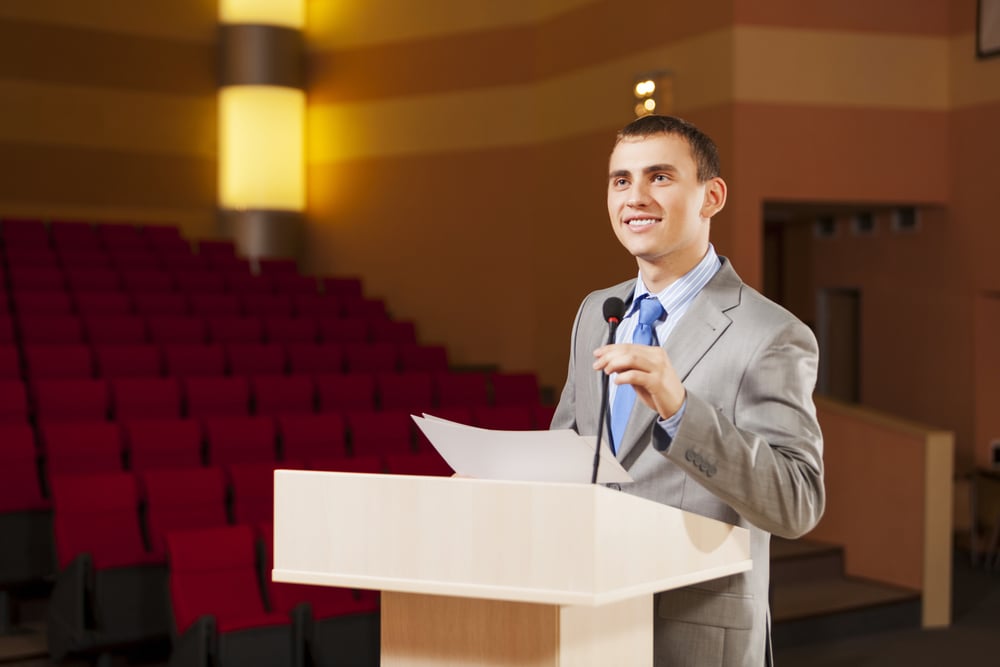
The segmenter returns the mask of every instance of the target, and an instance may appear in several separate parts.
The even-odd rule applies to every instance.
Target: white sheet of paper
[[[423,417],[413,416],[414,421],[445,460],[458,474],[483,479],[514,481],[589,483],[591,479],[596,438],[581,436],[571,430],[508,431],[477,428],[425,414]],[[598,483],[629,483],[634,481],[606,447],[602,447],[598,476]]]

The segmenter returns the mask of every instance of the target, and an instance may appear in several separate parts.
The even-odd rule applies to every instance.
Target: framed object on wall
[[[982,58],[1000,55],[1000,0],[978,0],[977,21],[977,57]]]

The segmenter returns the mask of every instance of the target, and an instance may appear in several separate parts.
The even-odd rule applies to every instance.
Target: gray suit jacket
[[[824,507],[822,439],[812,398],[816,377],[818,353],[814,335],[797,318],[744,284],[724,257],[722,267],[696,298],[666,342],[665,348],[687,392],[686,410],[673,442],[656,423],[656,413],[637,400],[617,456],[636,482],[622,487],[622,491],[750,529],[753,570],[656,596],[654,655],[656,665],[711,667],[766,664],[769,621],[768,595],[770,534],[796,538],[816,526]],[[606,342],[607,328],[602,316],[603,301],[610,296],[631,300],[635,280],[589,294],[580,307],[574,324],[567,380],[551,428],[571,428],[584,435],[597,434],[602,376],[592,369],[592,351]]]

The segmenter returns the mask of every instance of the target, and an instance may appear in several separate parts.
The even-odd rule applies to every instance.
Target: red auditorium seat
[[[165,557],[167,535],[173,531],[215,527],[228,525],[226,505],[227,486],[223,471],[220,467],[191,467],[181,468],[146,470],[138,475],[145,500],[147,529],[152,553]]]
[[[225,468],[232,489],[232,506],[234,522],[240,524],[253,524],[273,521],[274,493],[274,470],[278,468],[303,468],[296,462],[287,461],[279,464],[275,462],[231,464]]]
[[[310,460],[308,464],[310,469],[319,471],[372,474],[384,474],[385,470],[382,458],[374,455],[343,457],[318,457]]]
[[[35,419],[40,423],[47,422],[97,421],[108,419],[109,392],[107,380],[102,379],[42,379],[33,382],[32,389]]]
[[[6,252],[7,264],[12,272],[18,271],[22,269],[44,269],[48,271],[57,271],[60,267],[59,257],[53,249],[41,245],[40,247],[20,247],[8,248]]]
[[[342,313],[340,300],[336,296],[330,295],[310,294],[295,294],[292,296],[295,314],[300,317],[341,317]]]
[[[106,378],[123,377],[154,377],[162,375],[163,365],[161,351],[158,346],[150,344],[126,344],[124,345],[96,345],[94,349],[97,365],[97,376]]]
[[[40,482],[35,439],[32,427],[25,423],[0,423],[0,514],[7,513],[48,509],[49,503],[43,496]]]
[[[264,334],[266,341],[274,343],[315,343],[318,339],[318,327],[315,319],[308,317],[295,318],[270,316],[263,318]]]
[[[93,316],[123,316],[132,314],[133,309],[131,300],[127,294],[122,292],[82,291],[73,294],[73,299],[77,312],[84,317]]]
[[[13,247],[47,247],[50,241],[47,229],[43,221],[31,219],[15,219],[7,218],[0,222],[4,243],[9,248]]]
[[[449,477],[453,475],[454,471],[434,449],[416,454],[392,454],[385,457],[387,473],[394,474]]]
[[[289,296],[284,294],[242,294],[239,300],[242,306],[242,311],[248,315],[263,318],[291,317],[293,310],[292,302]]]
[[[431,411],[433,407],[433,389],[431,373],[423,372],[410,372],[406,373],[381,373],[376,376],[379,408],[387,410],[403,410],[418,414]]]
[[[39,316],[71,316],[74,312],[74,306],[69,293],[64,289],[49,289],[43,290],[21,289],[15,290],[11,293],[14,310],[22,317],[28,315]]]
[[[57,557],[60,569],[49,601],[47,635],[49,653],[55,661],[63,661],[69,653],[106,651],[124,644],[165,639],[170,631],[169,600],[167,593],[167,571],[161,560],[146,551],[142,536],[136,478],[130,473],[107,473],[96,475],[75,475],[57,476],[52,479],[53,521]]]
[[[403,321],[377,318],[370,321],[369,330],[371,340],[377,342],[387,342],[397,344],[411,344],[416,342],[416,335],[415,324],[411,321]]]
[[[23,315],[17,319],[23,344],[44,343],[84,343],[83,325],[80,319],[72,315]]]
[[[151,341],[164,344],[173,343],[207,343],[207,327],[203,318],[174,315],[159,316],[151,315],[147,319],[148,327]]]
[[[0,343],[0,380],[17,380],[22,377],[20,356],[17,345]]]
[[[179,377],[206,376],[223,376],[226,371],[226,354],[223,346],[215,344],[189,343],[170,343],[163,345],[163,356],[167,375]]]
[[[346,410],[374,410],[376,406],[376,382],[374,373],[352,373],[324,374],[320,373],[315,376],[318,398],[318,412],[342,412]]]
[[[257,375],[250,378],[255,414],[275,416],[286,414],[311,414],[315,412],[316,390],[312,376],[304,375]]]
[[[142,471],[154,469],[198,467],[202,465],[203,458],[202,449],[203,431],[201,421],[175,418],[173,419],[142,419],[128,420],[123,423],[125,445],[130,468],[134,471]]]
[[[389,318],[383,301],[376,299],[370,299],[361,297],[341,296],[342,306],[342,311],[345,317],[356,317],[371,320]]]
[[[178,271],[174,273],[174,281],[179,291],[187,293],[193,297],[211,294],[220,294],[224,292],[226,287],[222,276],[213,270],[207,269],[203,270],[192,270]]]
[[[99,240],[91,224],[80,221],[65,221],[55,220],[50,223],[49,233],[53,246],[60,247],[87,248],[99,248]]]
[[[27,397],[24,382],[14,379],[6,380],[0,379],[0,423],[24,423],[28,421]]]
[[[5,314],[0,314],[0,344],[9,344],[14,343],[15,340],[13,323],[10,317]]]
[[[311,461],[318,459],[343,458],[347,456],[346,441],[346,426],[343,416],[338,413],[308,415],[301,414],[285,414],[277,417],[278,428],[283,460]]]
[[[297,261],[292,259],[270,258],[262,258],[258,260],[259,272],[263,275],[298,275],[298,265]]]
[[[191,290],[188,297],[192,315],[208,318],[228,316],[235,317],[240,316],[242,311],[240,302],[234,295],[226,293],[201,292],[196,290]]]
[[[271,276],[271,281],[275,292],[280,294],[297,295],[313,295],[318,293],[318,282],[316,278],[312,276],[308,276],[287,274],[278,274]]]
[[[501,406],[480,406],[473,409],[475,425],[483,428],[495,430],[534,430],[534,413],[531,405],[503,405]]]
[[[187,377],[183,379],[183,384],[186,408],[186,414],[190,417],[245,416],[249,415],[250,401],[250,387],[248,378],[239,376],[230,377],[206,376],[202,377]]]
[[[279,375],[285,373],[287,365],[285,349],[282,345],[277,344],[251,343],[232,343],[225,346],[230,372],[234,375]]]
[[[150,270],[148,269],[163,270],[163,264],[161,258],[153,250],[146,248],[108,248],[108,254],[110,263],[120,274],[139,269]]]
[[[490,381],[493,391],[493,405],[521,405],[534,406],[540,402],[540,397],[537,377],[531,373],[495,373],[490,375]]]
[[[122,268],[121,273],[122,284],[125,290],[134,295],[158,293],[171,293],[175,287],[173,277],[166,271],[155,268]]]
[[[120,250],[131,249],[135,250],[147,248],[146,240],[142,235],[139,228],[131,224],[100,223],[94,226],[94,231],[101,245],[109,250],[113,249]]]
[[[362,279],[355,277],[331,277],[322,277],[321,282],[324,293],[340,297],[360,297],[362,294]]]
[[[348,372],[394,372],[398,370],[398,349],[395,344],[383,342],[373,342],[369,343],[344,343],[344,355],[345,367]]]
[[[285,345],[291,373],[335,374],[344,373],[343,352],[342,347],[333,343],[324,344],[292,342]]]
[[[81,379],[92,378],[94,374],[94,362],[91,347],[81,343],[71,344],[26,344],[23,348],[26,371],[26,376],[32,381],[43,379],[65,379],[76,378]]]
[[[345,413],[351,451],[354,456],[385,456],[391,454],[406,454],[415,452],[413,433],[414,425],[409,413],[405,411],[349,411]]]
[[[320,340],[326,343],[346,344],[351,343],[367,343],[370,339],[370,323],[366,318],[331,316],[321,316],[317,318]]]
[[[171,225],[157,225],[146,225],[141,228],[141,232],[147,242],[148,246],[155,249],[166,250],[172,253],[182,253],[191,254],[191,249],[190,244],[181,236],[179,228]]]
[[[445,407],[467,407],[472,408],[489,405],[488,389],[485,375],[479,372],[459,373],[445,372],[434,375],[436,390],[436,401],[438,406]]]
[[[96,422],[51,423],[42,424],[39,428],[40,440],[44,451],[47,473],[50,479],[55,476],[67,474],[83,474],[117,472],[123,469],[122,462],[123,446],[120,426],[114,422],[100,421]]]
[[[139,344],[147,342],[148,338],[146,323],[145,319],[139,316],[127,315],[96,315],[83,318],[85,332],[88,340],[92,345],[109,344]]]
[[[78,270],[103,269],[109,265],[110,257],[103,248],[84,248],[66,247],[55,250],[59,264],[67,271],[73,272]]]
[[[402,372],[415,371],[442,372],[449,370],[447,352],[445,346],[433,346],[414,344],[401,344],[398,349],[400,368]]]
[[[190,307],[186,296],[178,293],[170,292],[138,292],[133,294],[132,299],[135,305],[135,310],[137,314],[148,317],[179,316],[190,315]]]
[[[249,463],[272,462],[277,461],[276,432],[276,423],[274,417],[260,416],[222,417],[205,417],[204,423],[208,448],[208,460],[213,465],[226,465],[238,463]]]
[[[540,404],[533,407],[534,419],[535,428],[541,430],[549,429],[555,412],[555,406],[542,405]]]
[[[304,649],[293,645],[291,622],[286,614],[267,611],[262,596],[255,538],[250,526],[240,525],[192,531],[176,531],[167,537],[170,569],[169,586],[176,636],[171,661],[179,665],[201,665],[212,664],[216,667],[242,667],[249,665],[292,666],[293,656]]]
[[[268,596],[275,612],[293,615],[301,609],[313,622],[305,624],[305,638],[309,653],[317,667],[341,665],[379,665],[380,654],[379,595],[377,591],[360,591],[340,587],[300,585],[275,582],[267,577]],[[272,569],[273,539],[273,523],[267,521],[256,524],[261,540],[262,563],[265,573]]]
[[[267,278],[250,274],[246,266],[238,266],[229,268],[223,267],[222,274],[226,289],[230,292],[236,294],[267,294],[272,293],[274,289],[273,282]]]
[[[210,338],[213,342],[222,343],[258,343],[263,341],[263,327],[260,318],[252,317],[219,316],[206,318]]]
[[[140,378],[120,377],[110,379],[113,399],[113,410],[116,419],[120,421],[131,419],[162,418],[179,418],[181,414],[181,389],[178,379],[174,377]]]
[[[11,288],[15,290],[47,290],[54,291],[66,289],[65,279],[62,271],[54,267],[40,267],[35,262],[26,266],[17,265],[11,262],[8,268]]]
[[[70,267],[65,270],[67,286],[73,291],[116,291],[122,288],[121,278],[117,272],[109,268],[84,267],[76,268]]]

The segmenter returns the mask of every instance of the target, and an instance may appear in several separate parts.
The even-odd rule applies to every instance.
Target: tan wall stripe
[[[138,2],[114,0],[3,0],[0,4],[0,20],[8,20],[104,31],[108,33],[118,33],[177,40],[210,42],[214,39],[217,20],[216,1],[196,0],[142,0]]]
[[[8,81],[0,81],[0,137],[0,141],[25,144],[62,146],[161,155],[186,155],[214,160],[216,153],[216,98],[214,93],[201,97],[182,97]]]
[[[214,44],[175,41],[73,28],[18,22],[0,21],[0,78],[104,87],[175,94],[195,94],[208,92],[216,88]]]
[[[875,32],[883,34],[944,35],[949,32],[950,14],[955,11],[954,6],[974,4],[974,0],[964,0],[960,2],[944,2],[937,0],[840,0],[834,2],[804,2],[800,0],[734,0],[734,22],[740,24],[779,27]]]

